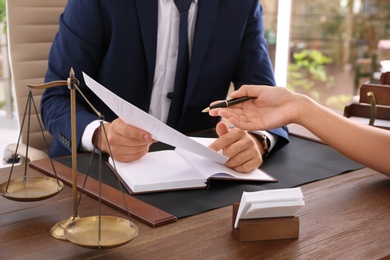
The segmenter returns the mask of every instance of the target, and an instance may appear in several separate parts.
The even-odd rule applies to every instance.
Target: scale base
[[[68,219],[61,221],[56,224],[51,228],[50,233],[54,238],[61,240],[68,240],[68,239],[65,234],[65,230],[70,224],[71,223],[76,220],[80,218],[78,217],[73,217],[73,216]]]

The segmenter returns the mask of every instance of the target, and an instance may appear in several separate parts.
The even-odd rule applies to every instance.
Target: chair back
[[[27,84],[42,84],[48,65],[48,56],[53,40],[58,29],[58,20],[68,0],[6,0],[7,16],[7,36],[13,97],[17,114],[17,120],[20,129],[23,118],[29,91]],[[32,106],[31,113],[31,119],[29,141],[29,146],[41,150],[46,150],[46,146],[43,140],[41,130],[34,110]],[[33,97],[40,119],[40,100],[44,90],[33,90]],[[26,144],[28,128],[26,119],[22,130],[21,143]],[[50,134],[43,128],[46,139],[50,145],[52,138]]]

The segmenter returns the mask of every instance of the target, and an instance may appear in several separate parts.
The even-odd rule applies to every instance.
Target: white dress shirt
[[[173,0],[158,0],[158,27],[157,44],[156,63],[152,94],[150,104],[149,113],[161,121],[166,123],[167,121],[171,100],[167,97],[168,93],[173,92],[174,88],[175,75],[177,62],[179,39],[179,33],[180,15]],[[194,32],[196,20],[197,6],[198,0],[193,0],[190,7],[188,17],[188,33],[189,53],[191,53]]]

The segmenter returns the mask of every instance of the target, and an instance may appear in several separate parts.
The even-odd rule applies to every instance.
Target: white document
[[[195,141],[174,129],[142,110],[121,98],[94,80],[85,73],[83,71],[83,76],[86,84],[113,112],[127,124],[135,126],[148,132],[152,135],[152,138],[170,145],[183,149],[210,159],[220,163],[225,163],[229,158]]]

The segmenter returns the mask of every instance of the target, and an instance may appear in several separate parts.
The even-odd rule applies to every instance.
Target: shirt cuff
[[[269,139],[270,143],[269,148],[269,152],[271,151],[277,142],[279,137],[279,136],[276,135],[268,132],[266,131],[249,131],[250,134],[254,134],[254,135],[262,133],[263,134]]]
[[[100,125],[100,120],[95,120],[88,124],[83,133],[81,140],[80,149],[83,151],[89,152],[93,152],[95,147],[94,146],[92,142],[93,135],[95,131]],[[106,123],[105,121],[102,123]]]

